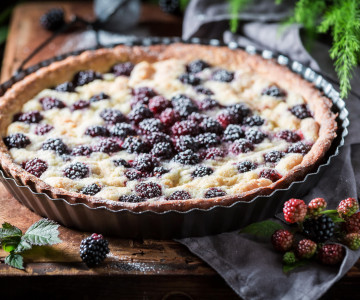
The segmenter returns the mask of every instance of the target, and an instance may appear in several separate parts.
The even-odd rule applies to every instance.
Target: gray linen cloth
[[[244,299],[318,299],[322,295],[351,268],[360,256],[360,251],[353,251],[346,248],[346,256],[340,267],[329,267],[314,263],[295,270],[286,275],[282,271],[281,255],[273,250],[271,243],[245,234],[240,234],[236,231],[217,235],[195,238],[185,238],[178,241],[188,247],[190,251],[205,261],[219,273],[236,293]],[[319,44],[314,45],[312,55],[318,58],[318,62],[305,50],[300,37],[300,26],[292,26],[280,35],[278,31],[278,24],[269,22],[277,22],[289,15],[291,8],[290,1],[286,1],[287,5],[277,6],[273,5],[273,1],[258,1],[239,15],[247,23],[241,23],[240,34],[235,35],[226,30],[229,18],[226,1],[192,0],[187,9],[183,26],[183,38],[198,37],[208,37],[222,39],[226,42],[234,40],[243,45],[251,44],[261,48],[276,50],[317,70],[321,70],[335,80],[332,64],[328,59],[327,46]],[[360,91],[359,84],[353,84],[353,93],[346,100],[346,104],[350,113],[350,129],[345,145],[317,184],[303,199],[307,202],[316,197],[323,197],[327,200],[329,208],[335,208],[340,200],[349,197],[358,197],[360,186],[360,102],[355,93]],[[360,72],[356,71],[354,80],[358,82]]]

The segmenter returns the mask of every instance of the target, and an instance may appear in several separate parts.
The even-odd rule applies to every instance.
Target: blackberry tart
[[[332,103],[310,84],[284,67],[255,55],[250,55],[241,50],[231,50],[225,47],[179,44],[139,47],[118,46],[114,48],[86,52],[49,65],[30,75],[14,85],[1,99],[0,129],[3,138],[0,144],[0,158],[3,169],[17,180],[39,192],[43,192],[54,198],[63,198],[72,203],[84,203],[91,207],[105,206],[112,209],[126,208],[135,211],[164,211],[173,210],[186,211],[193,208],[209,208],[215,205],[230,205],[237,201],[248,201],[259,195],[269,194],[276,189],[287,187],[292,182],[301,179],[318,165],[336,136],[336,116],[331,110]]]

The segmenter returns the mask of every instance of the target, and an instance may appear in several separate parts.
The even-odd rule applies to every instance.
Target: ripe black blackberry
[[[85,164],[80,162],[77,162],[70,165],[64,169],[64,175],[69,178],[74,180],[75,179],[81,179],[87,177],[89,173],[89,169]]]
[[[111,97],[103,92],[99,92],[101,93],[92,96],[89,101],[92,102],[90,103],[97,102],[102,100],[106,100],[111,99],[109,98]]]
[[[73,92],[75,91],[75,87],[73,83],[71,82],[65,82],[63,83],[58,85],[54,88],[56,91],[63,92]]]
[[[96,137],[100,136],[105,137],[109,136],[109,131],[106,127],[98,125],[93,125],[95,126],[88,127],[85,132],[85,135],[88,135],[92,137]]]
[[[131,167],[129,163],[124,159],[115,159],[117,160],[113,160],[113,162],[116,167],[121,166],[126,167],[124,168],[129,168]]]
[[[216,133],[211,133],[207,132],[196,136],[196,140],[199,146],[199,147],[203,147],[207,148],[216,146],[216,145],[220,144],[220,140]]]
[[[30,139],[25,135],[21,133],[16,133],[10,135],[3,139],[5,144],[9,149],[14,148],[24,148],[31,143]]]
[[[304,119],[312,116],[311,112],[309,110],[307,105],[305,104],[299,104],[294,106],[290,109],[290,110],[292,114],[296,116],[296,117],[300,119]]]
[[[153,175],[157,177],[161,177],[160,176],[169,172],[169,170],[164,168],[165,167],[159,166],[161,167],[155,167],[153,171]]]
[[[244,131],[241,127],[240,125],[233,124],[229,124],[231,125],[228,125],[224,132],[224,136],[223,137],[224,141],[234,141],[244,137],[245,136],[245,132]]]
[[[81,86],[89,83],[97,79],[101,79],[103,78],[101,74],[96,72],[92,70],[83,70],[85,71],[80,71],[74,76],[73,83],[76,86]]]
[[[68,153],[68,149],[61,139],[57,138],[48,138],[42,145],[42,149],[45,150],[52,150],[56,152],[59,155],[67,154]]]
[[[303,230],[306,235],[317,242],[324,242],[330,239],[334,234],[335,224],[331,219],[329,216],[323,214],[318,217],[319,218],[314,218],[306,219],[303,224]]]
[[[159,6],[162,11],[166,13],[175,15],[179,15],[181,14],[180,5],[180,0],[159,0]]]
[[[277,163],[284,155],[284,153],[279,151],[274,150],[269,152],[265,154],[264,153],[264,158],[265,162],[273,163]]]
[[[131,136],[126,138],[122,146],[128,153],[144,153],[148,151],[149,151],[149,145],[143,141],[138,137],[135,137]]]
[[[115,138],[109,138],[101,140],[97,145],[96,144],[93,148],[93,151],[96,152],[101,152],[109,154],[117,152],[121,150],[121,147],[118,140]]]
[[[175,149],[180,152],[182,152],[188,150],[197,151],[199,147],[198,143],[195,138],[188,135],[183,135],[185,136],[180,136],[175,139]]]
[[[287,151],[289,153],[299,153],[304,155],[310,151],[311,147],[311,146],[306,144],[302,142],[297,142],[297,143],[290,145]]]
[[[178,79],[184,84],[195,86],[199,85],[201,83],[201,79],[193,74],[185,73],[181,75],[180,75]]]
[[[126,122],[126,118],[122,113],[121,111],[114,109],[106,108],[108,109],[104,109],[100,114],[100,117],[106,122],[110,124],[115,124],[123,122]]]
[[[257,168],[257,165],[254,163],[250,161],[245,161],[241,162],[237,164],[237,168],[239,172],[239,173],[243,173],[253,170]]]
[[[147,106],[141,104],[137,104],[139,105],[134,106],[132,110],[128,115],[128,118],[133,122],[136,124],[140,123],[142,120],[153,117],[153,114]]]
[[[215,188],[211,188],[206,191],[204,196],[206,197],[204,198],[212,198],[225,196],[227,193],[223,190],[219,188],[213,187]]]
[[[237,104],[232,105],[226,108],[227,110],[231,112],[235,115],[242,119],[246,117],[251,114],[251,112],[250,108],[246,105],[241,103],[237,103]]]
[[[200,127],[204,132],[210,132],[220,134],[222,133],[223,129],[221,125],[218,121],[214,119],[209,117],[210,118],[206,118],[201,122]]]
[[[212,168],[205,166],[199,166],[193,171],[191,175],[194,177],[202,177],[210,175],[214,172]]]
[[[215,100],[211,98],[205,98],[199,102],[198,103],[200,110],[204,111],[209,110],[211,110],[220,106],[220,104]],[[208,92],[207,92],[203,90],[203,93],[210,93]],[[211,90],[210,92],[212,93]]]
[[[51,9],[40,17],[40,22],[41,26],[47,30],[52,31],[56,31],[63,27],[65,25],[64,12],[62,9],[58,8],[54,8],[52,9]]]
[[[136,170],[132,169],[128,170],[123,174],[127,177],[127,179],[131,181],[141,179],[139,178],[146,177],[146,174]]]
[[[80,246],[80,255],[81,259],[85,262],[88,267],[92,267],[100,264],[106,257],[110,250],[108,246],[108,241],[104,239],[102,235],[94,233],[89,237],[82,240]]]
[[[14,116],[14,121],[24,122],[29,124],[32,123],[39,123],[43,118],[43,117],[39,111],[28,111],[30,112],[21,113]]]
[[[133,89],[132,92],[133,97],[131,102],[133,105],[131,106],[138,104],[143,104],[148,105],[149,102],[151,98],[155,97],[157,94],[152,88],[146,87],[140,87]]]
[[[79,110],[84,109],[90,107],[90,101],[83,100],[79,100],[77,101],[71,105],[71,108],[70,106],[71,111]]]
[[[199,125],[195,122],[191,120],[185,120],[183,121],[177,122],[172,126],[171,131],[174,136],[191,135],[196,136],[200,131]]]
[[[136,135],[136,132],[130,124],[126,123],[118,123],[109,129],[112,136],[120,137],[120,138],[124,139],[129,136],[133,136]]]
[[[87,195],[91,195],[92,196],[96,194],[101,191],[101,187],[95,183],[88,185],[81,189],[80,193]]]
[[[58,99],[51,97],[44,97],[40,99],[39,100],[39,101],[42,106],[43,110],[50,110],[54,108],[64,108],[65,106],[64,102]]]
[[[232,153],[237,155],[241,153],[246,153],[254,150],[254,146],[252,142],[246,139],[244,139],[242,138],[237,140],[230,146],[230,150]]]
[[[199,155],[195,153],[191,150],[187,150],[177,154],[173,159],[176,162],[186,165],[193,165],[197,164],[200,160]]]
[[[152,182],[140,182],[142,183],[138,183],[135,187],[135,190],[138,195],[144,198],[149,198],[147,199],[158,197],[160,197],[162,193],[162,190],[160,185],[156,183]]]
[[[264,124],[264,118],[263,120],[260,116],[256,115],[252,115],[254,116],[250,116],[244,119],[243,123],[244,125],[255,126],[260,126]]]
[[[139,171],[144,172],[151,172],[154,168],[154,167],[158,165],[158,162],[152,155],[145,153],[138,155],[135,159],[132,164],[132,167]]]
[[[286,96],[286,92],[275,85],[271,85],[263,90],[261,94],[277,98],[282,98]]]
[[[28,172],[32,174],[37,177],[39,177],[47,170],[48,166],[46,162],[38,158],[34,158],[34,159],[28,161],[24,163],[23,164],[23,168]]]
[[[145,140],[151,145],[154,145],[158,143],[164,142],[171,143],[171,139],[170,136],[162,132],[154,132],[152,133],[144,136]]]
[[[223,69],[219,69],[219,70],[214,71],[211,78],[212,78],[212,80],[223,82],[231,82],[234,78],[234,73]]]
[[[267,135],[260,131],[255,129],[250,129],[245,133],[245,137],[252,142],[252,143],[257,144],[261,143],[267,136]]]
[[[146,200],[145,199],[141,197],[134,194],[129,194],[127,195],[122,195],[119,197],[119,201],[123,202],[136,203],[142,202]]]
[[[186,67],[187,72],[190,73],[196,73],[200,72],[206,68],[208,68],[211,66],[206,62],[205,61],[198,59],[200,60],[195,60],[189,63]]]
[[[70,154],[74,156],[91,156],[89,155],[93,152],[90,146],[84,145],[79,145],[72,149],[71,153]]]
[[[154,145],[151,151],[151,154],[156,157],[163,158],[170,158],[173,156],[173,152],[174,153],[172,144],[167,142],[162,142]]]
[[[46,124],[40,124],[38,125],[37,125],[34,131],[36,135],[44,135],[50,131],[54,128],[52,125]]]
[[[116,77],[117,76],[130,76],[131,73],[135,65],[133,63],[129,62],[127,62],[123,63],[117,64],[113,66],[112,70]]]
[[[149,134],[153,132],[161,132],[163,129],[163,125],[159,119],[153,118],[149,118],[151,119],[146,119],[142,121],[139,123],[139,127],[140,131],[144,134]]]
[[[174,192],[168,197],[167,196],[167,200],[184,200],[191,199],[191,196],[189,192],[183,190],[179,190]]]
[[[180,117],[187,118],[191,113],[196,112],[199,110],[198,106],[194,103],[192,99],[185,95],[181,94],[180,94],[173,97],[172,97],[171,101],[174,108],[174,111],[178,113]]]

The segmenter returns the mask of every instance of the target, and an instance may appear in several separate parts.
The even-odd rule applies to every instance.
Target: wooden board
[[[97,298],[102,299],[119,295],[124,299],[239,299],[219,275],[205,263],[188,251],[186,247],[173,241],[147,240],[136,240],[109,238],[111,254],[100,267],[89,269],[81,260],[78,253],[81,240],[90,234],[60,227],[62,243],[51,247],[40,247],[23,255],[27,270],[23,271],[14,269],[4,264],[5,252],[0,249],[0,276],[1,296],[28,296],[30,292],[48,299],[62,299],[64,294],[69,298]],[[53,6],[62,6],[68,15],[76,13],[89,19],[93,17],[91,5],[86,3],[24,3],[15,9],[13,16],[2,69],[2,81],[8,79],[27,54],[50,34],[38,25],[39,16]],[[0,185],[0,223],[9,222],[24,231],[40,217],[16,201],[4,188]],[[142,6],[140,26],[144,26],[154,35],[172,36],[181,34],[181,19],[164,14],[156,6]],[[323,299],[354,299],[358,297],[357,286],[360,282],[360,262],[350,270],[350,272],[325,295]],[[45,49],[31,60],[28,65],[34,64],[42,60],[60,53],[58,52],[67,41],[75,38],[82,32],[72,32],[60,36]],[[18,289],[20,277],[21,283]]]

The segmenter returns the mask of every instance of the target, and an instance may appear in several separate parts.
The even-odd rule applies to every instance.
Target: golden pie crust
[[[20,111],[24,103],[36,95],[42,90],[71,80],[78,71],[90,69],[100,72],[107,72],[115,63],[130,61],[135,64],[144,61],[151,63],[168,59],[175,58],[188,62],[201,58],[215,66],[232,69],[241,68],[245,66],[254,72],[274,82],[284,83],[297,93],[303,97],[313,113],[313,117],[320,126],[319,131],[319,136],[309,152],[305,155],[301,163],[292,169],[279,180],[266,187],[251,186],[244,192],[239,194],[207,199],[171,200],[147,201],[136,203],[118,202],[85,195],[50,186],[42,180],[27,172],[19,165],[14,162],[7,148],[1,139],[0,144],[0,159],[1,165],[5,172],[19,183],[26,186],[39,193],[44,193],[53,198],[61,198],[66,200],[70,203],[83,203],[93,208],[100,206],[115,210],[126,209],[136,212],[148,211],[165,212],[170,210],[185,211],[192,209],[208,209],[215,206],[229,206],[238,201],[249,201],[256,196],[271,194],[274,190],[288,187],[294,181],[301,180],[310,172],[316,169],[335,138],[337,129],[336,116],[331,110],[332,102],[311,84],[286,68],[271,60],[266,60],[257,55],[251,55],[242,50],[232,50],[226,47],[219,47],[178,43],[169,45],[141,46],[130,47],[121,45],[111,49],[102,49],[91,51],[86,51],[77,56],[71,56],[61,61],[53,63],[34,72],[12,86],[0,100],[0,128],[2,137],[6,137],[6,129],[12,121],[14,114]]]

